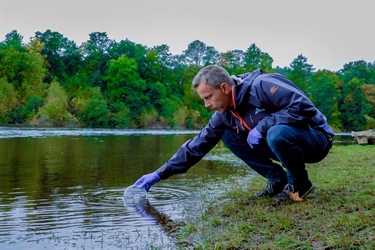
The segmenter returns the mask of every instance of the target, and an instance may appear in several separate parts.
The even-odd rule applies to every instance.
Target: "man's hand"
[[[135,185],[142,189],[143,188],[148,192],[151,186],[157,183],[160,179],[159,175],[155,172],[152,173],[144,175],[139,179],[135,182]]]
[[[255,144],[256,145],[260,144],[260,140],[262,139],[262,135],[258,132],[256,128],[255,128],[251,130],[248,135],[247,140],[248,143],[251,148],[253,148]]]

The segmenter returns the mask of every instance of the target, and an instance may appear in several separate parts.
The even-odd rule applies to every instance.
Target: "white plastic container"
[[[124,199],[125,201],[134,200],[139,200],[146,199],[147,197],[147,191],[144,189],[142,189],[135,185],[132,185],[125,189],[124,194]]]

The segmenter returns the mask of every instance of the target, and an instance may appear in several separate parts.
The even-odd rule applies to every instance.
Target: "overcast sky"
[[[79,45],[89,39],[89,34],[93,32],[106,32],[110,39],[118,41],[126,39],[150,47],[167,43],[172,54],[180,54],[187,49],[188,44],[198,39],[209,46],[213,46],[220,52],[237,49],[245,51],[254,42],[263,52],[267,52],[274,60],[273,66],[288,66],[300,54],[308,58],[308,63],[319,69],[340,70],[345,63],[360,60],[371,62],[375,61],[375,0],[272,0],[227,0],[223,1],[203,0],[151,0],[147,1],[113,0],[104,1],[74,0],[0,0],[0,41],[4,40],[6,34],[16,29],[24,38],[27,44],[37,31],[43,32],[48,29],[58,32]]]

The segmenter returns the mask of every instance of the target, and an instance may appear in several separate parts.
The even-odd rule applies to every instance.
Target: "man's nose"
[[[210,102],[208,100],[204,100],[205,104],[206,109],[207,108],[211,106]]]

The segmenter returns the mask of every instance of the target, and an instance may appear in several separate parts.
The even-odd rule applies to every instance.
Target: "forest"
[[[94,32],[89,35],[89,39],[79,46],[56,31],[35,32],[35,36],[25,43],[22,35],[13,29],[0,44],[0,125],[5,126],[45,126],[107,128],[200,128],[206,124],[213,112],[204,107],[203,102],[191,87],[192,78],[204,65],[215,64],[222,66],[232,75],[240,74],[260,68],[267,73],[277,72],[285,76],[296,84],[326,116],[330,125],[337,131],[356,131],[375,128],[375,62],[367,62],[362,60],[346,63],[337,73],[326,69],[316,70],[301,53],[286,68],[272,67],[273,59],[268,53],[264,52],[255,44],[250,44],[246,51],[236,50],[221,52],[199,40],[192,41],[180,55],[172,55],[167,44],[152,47],[148,47],[126,39],[120,41],[110,40],[105,32]]]

